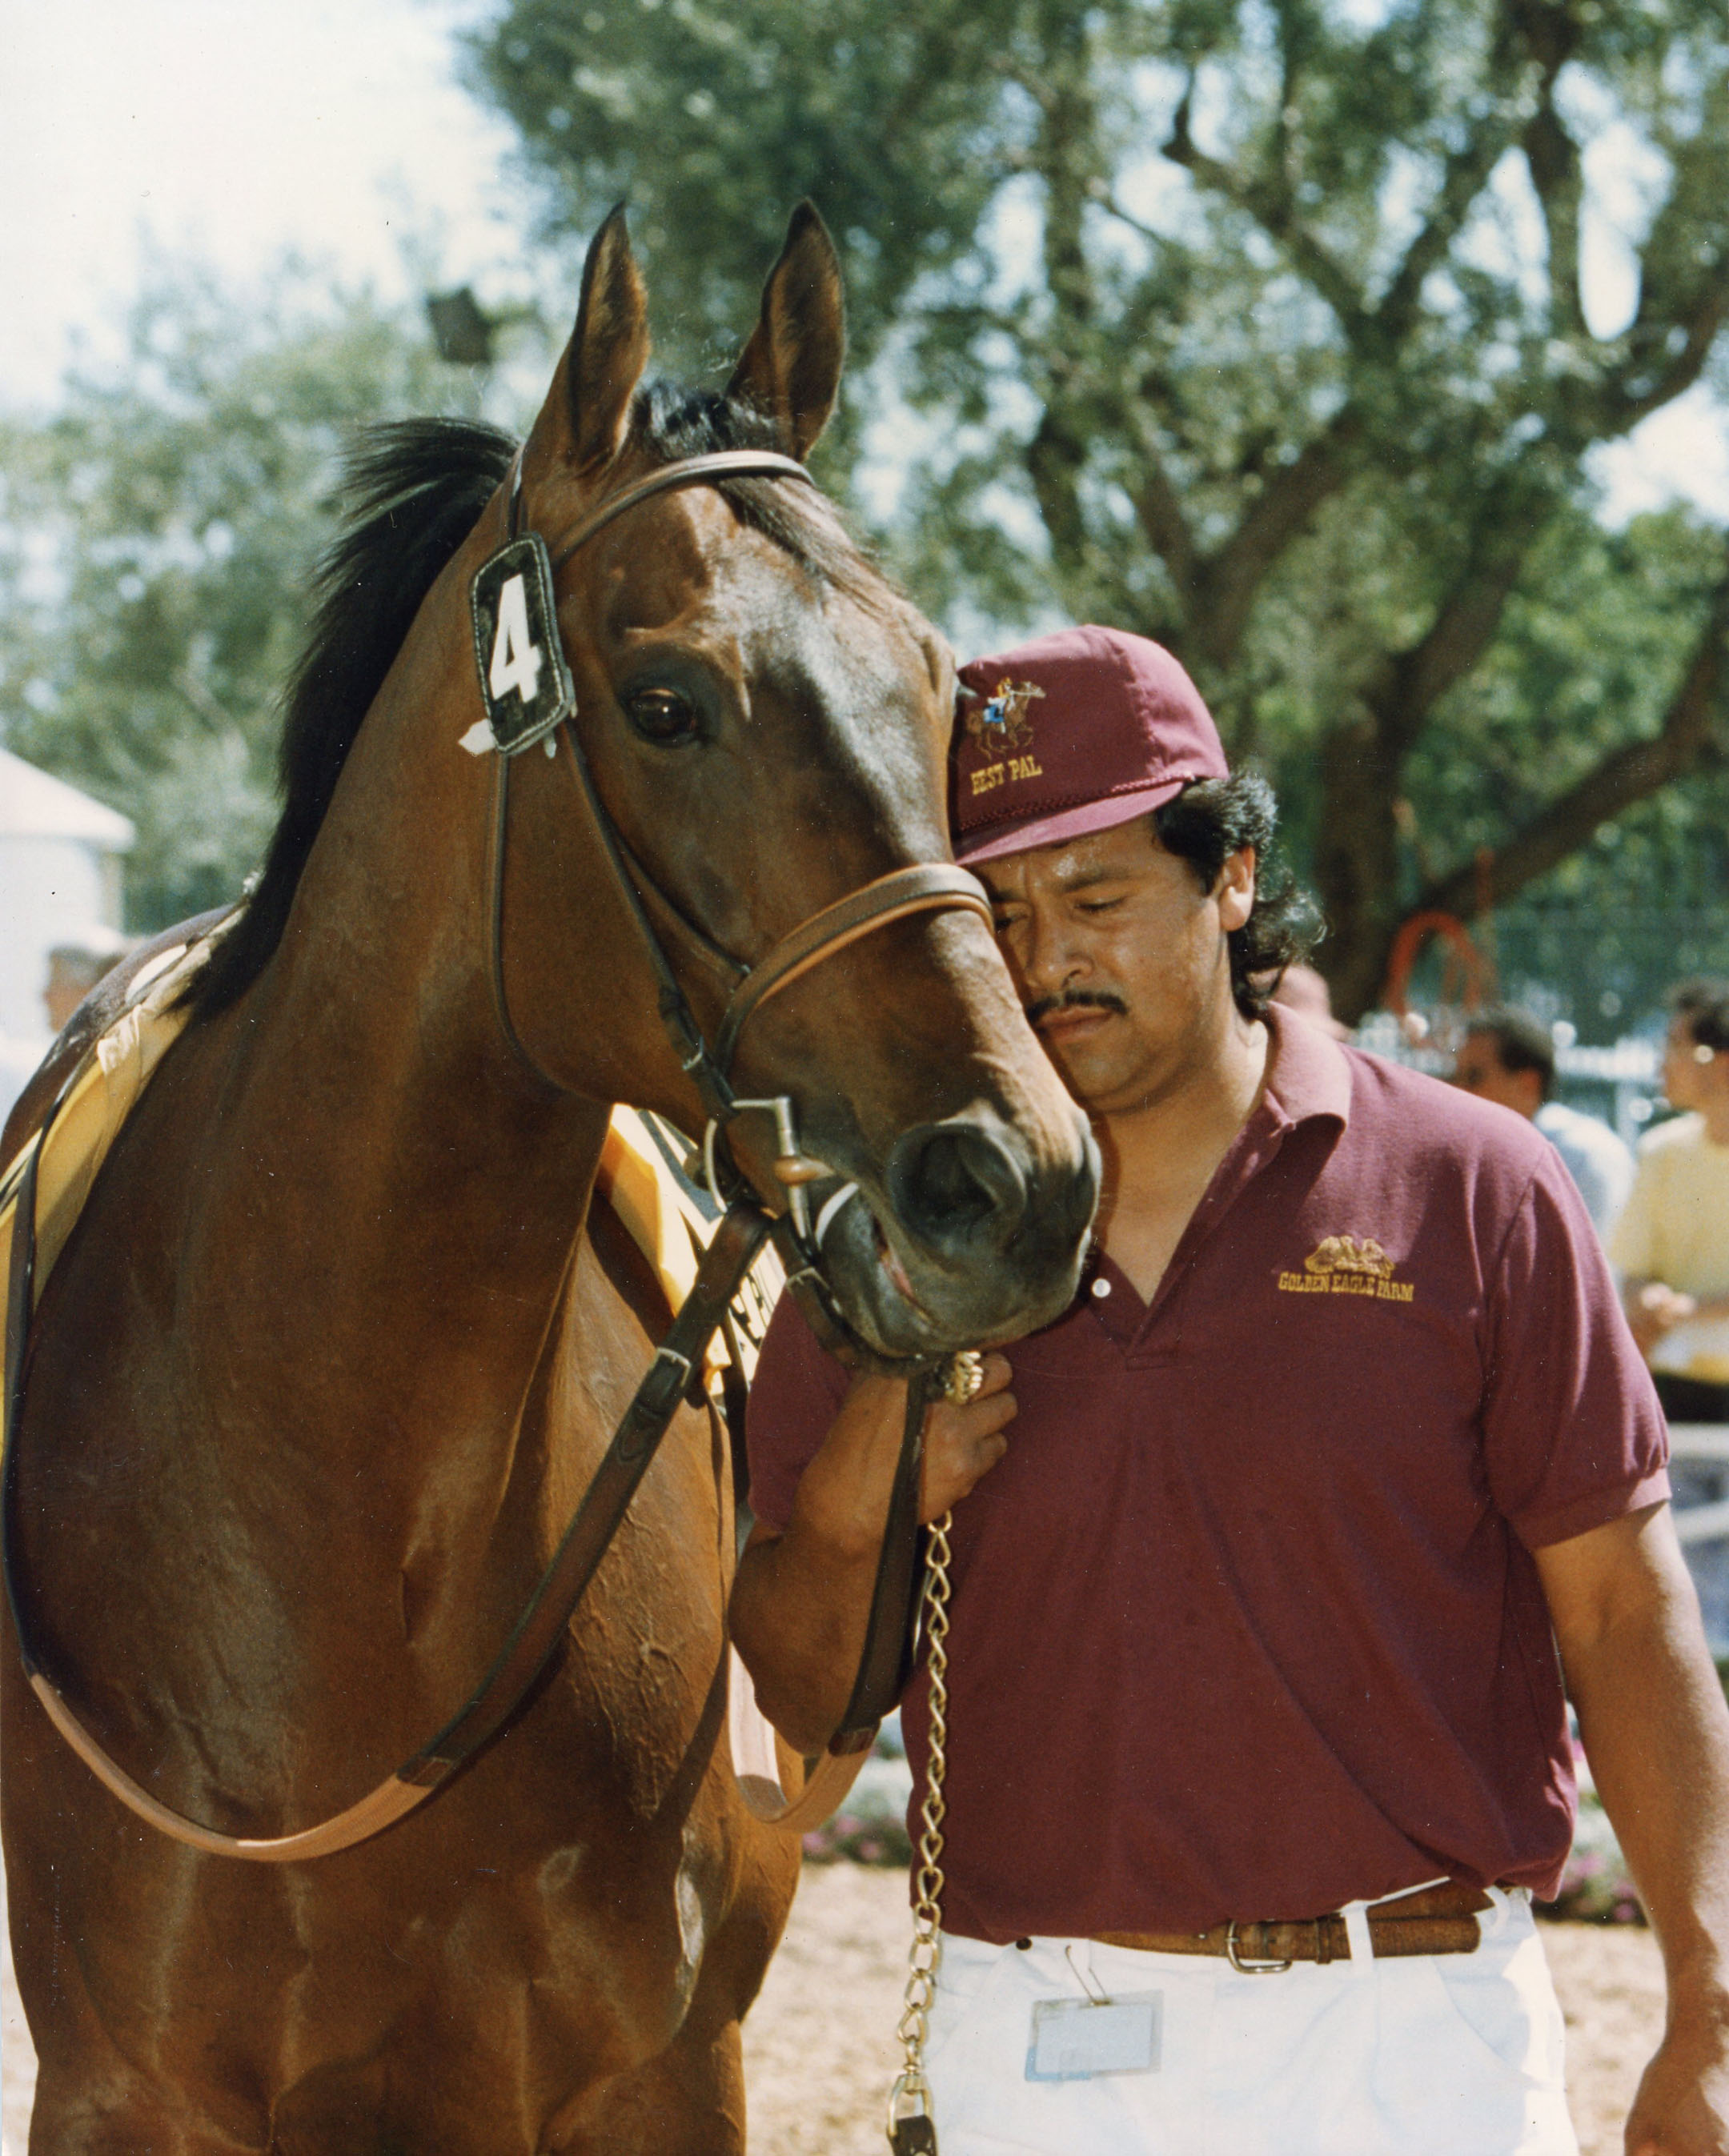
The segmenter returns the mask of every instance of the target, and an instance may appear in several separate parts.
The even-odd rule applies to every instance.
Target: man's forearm
[[[876,1561],[839,1561],[790,1529],[786,1536],[752,1543],[742,1558],[730,1608],[733,1635],[755,1686],[758,1705],[790,1745],[808,1758],[824,1749],[843,1715],[863,1645]]]
[[[1593,1776],[1663,1948],[1675,2008],[1691,2002],[1716,2014],[1729,2006],[1729,1715],[1701,1632],[1692,1589],[1666,1517],[1645,1594],[1606,1614],[1600,1629],[1562,1640],[1568,1680]]]
[[[740,1563],[731,1604],[732,1635],[752,1675],[763,1711],[789,1742],[808,1754],[824,1748],[846,1711],[864,1646],[870,1604],[906,1423],[907,1388],[902,1381],[868,1377],[857,1382],[800,1481],[792,1517],[783,1536],[754,1535]],[[984,1358],[980,1390],[964,1404],[939,1403],[929,1409],[924,1429],[919,1517],[928,1523],[964,1500],[1007,1449],[1006,1429],[1016,1412],[1009,1363],[994,1351]]]
[[[732,1635],[750,1671],[762,1710],[791,1745],[809,1755],[824,1748],[846,1709],[864,1643],[871,1598],[904,1427],[905,1386],[872,1379],[856,1387],[800,1483],[793,1517],[784,1535],[753,1537],[741,1559],[731,1603]]]
[[[1625,2129],[1627,2156],[1729,2156],[1729,1717],[1700,1625],[1697,1603],[1666,1504],[1655,1505],[1536,1553],[1593,1773],[1664,1952],[1670,2006],[1662,2044],[1644,2073]]]

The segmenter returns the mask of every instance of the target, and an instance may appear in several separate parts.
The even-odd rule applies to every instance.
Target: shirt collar
[[[1351,1070],[1346,1053],[1335,1040],[1304,1019],[1271,1003],[1263,1014],[1270,1036],[1264,1101],[1281,1122],[1291,1126],[1315,1117],[1331,1117],[1343,1128],[1348,1127],[1351,1094]]]

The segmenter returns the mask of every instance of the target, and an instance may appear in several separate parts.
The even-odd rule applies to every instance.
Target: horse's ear
[[[631,253],[622,202],[614,208],[595,235],[586,257],[575,328],[559,367],[548,404],[569,429],[569,456],[579,470],[605,465],[620,452],[628,431],[631,399],[650,357],[646,288]]]
[[[774,419],[788,453],[802,460],[819,439],[834,408],[845,357],[844,302],[840,265],[831,238],[814,205],[806,199],[792,213],[785,247],[764,286],[760,317],[728,386],[728,397],[752,404]]]

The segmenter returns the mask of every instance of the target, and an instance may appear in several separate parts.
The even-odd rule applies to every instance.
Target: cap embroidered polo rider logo
[[[1284,1271],[1278,1277],[1279,1291],[1303,1294],[1349,1294],[1408,1304],[1414,1299],[1414,1283],[1396,1278],[1396,1264],[1377,1240],[1341,1234],[1326,1236],[1304,1260],[1303,1272]]]
[[[1030,748],[1032,742],[1030,706],[1032,701],[1044,699],[1045,690],[1035,684],[1004,678],[979,711],[967,714],[965,731],[989,752],[1001,753],[1011,749]]]
[[[1045,690],[1028,681],[1015,682],[1005,678],[979,711],[969,712],[965,721],[965,731],[984,753],[996,759],[970,773],[971,792],[975,797],[1006,783],[1017,783],[1044,777],[1043,768],[1032,751],[1033,738],[1030,711],[1031,701],[1045,697]]]

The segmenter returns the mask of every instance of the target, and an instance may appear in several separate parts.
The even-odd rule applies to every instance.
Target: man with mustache
[[[1629,2156],[1724,2156],[1729,2150],[1729,1722],[1669,1516],[1662,1418],[1577,1190],[1541,1135],[1449,1088],[1344,1046],[1270,1004],[1280,968],[1304,942],[1288,889],[1267,868],[1273,802],[1259,780],[1229,772],[1206,706],[1175,659],[1144,639],[1083,628],[970,665],[953,765],[955,850],[991,889],[1001,946],[1030,1021],[1094,1126],[1106,1168],[1093,1256],[1078,1301],[1058,1323],[988,1358],[985,1392],[928,1422],[923,1517],[955,1510],[942,1959],[927,2059],[941,2156],[1557,2156],[1577,2149],[1562,2084],[1562,2030],[1529,1902],[1556,1891],[1570,1843],[1575,1795],[1562,1665],[1595,1774],[1665,1950],[1670,2019],[1629,2121]],[[805,1752],[837,1725],[857,1661],[903,1424],[898,1383],[846,1378],[784,1302],[767,1341],[749,1409],[755,1528],[733,1595],[734,1631],[769,1717]],[[904,1702],[914,1774],[925,1768],[929,1698],[920,1676]]]

